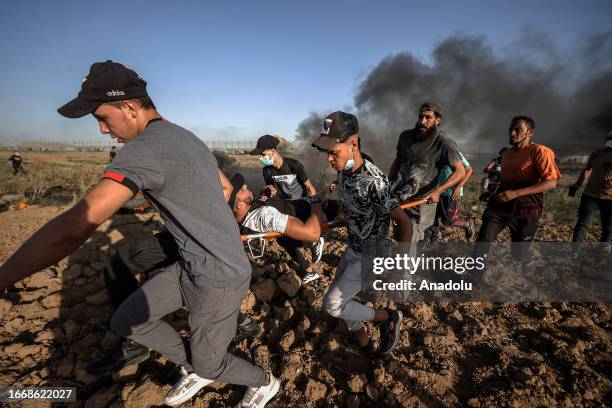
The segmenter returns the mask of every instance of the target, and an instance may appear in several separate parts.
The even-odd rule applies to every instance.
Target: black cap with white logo
[[[324,151],[329,151],[335,144],[344,142],[351,136],[358,134],[359,130],[358,120],[355,115],[341,111],[337,111],[328,115],[326,119],[324,120],[320,135],[312,144],[312,146]]]
[[[136,98],[147,96],[146,86],[147,82],[140,78],[136,72],[127,68],[121,64],[108,60],[105,62],[99,62],[92,65],[89,73],[82,83],[81,90],[76,98],[59,108],[58,112],[62,115],[69,118],[78,118],[94,112],[102,103]]]

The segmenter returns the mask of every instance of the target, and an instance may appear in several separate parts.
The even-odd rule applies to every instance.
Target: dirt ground
[[[609,406],[612,399],[611,305],[598,303],[400,303],[405,316],[400,344],[392,354],[372,359],[345,346],[346,325],[325,314],[320,303],[346,245],[344,228],[329,233],[323,260],[312,268],[323,276],[313,284],[303,285],[287,255],[273,242],[263,259],[254,260],[251,292],[242,304],[242,311],[258,321],[264,332],[260,337],[233,345],[233,352],[272,370],[282,381],[282,389],[269,407],[382,407],[439,407]],[[78,403],[67,406],[104,407],[146,407],[163,405],[163,398],[176,379],[177,369],[163,357],[155,353],[147,361],[102,378],[90,375],[83,369],[90,361],[111,349],[118,338],[108,329],[112,312],[105,289],[101,270],[113,251],[133,239],[159,231],[162,226],[156,213],[116,216],[102,225],[85,245],[60,263],[18,283],[14,289],[0,295],[0,386],[77,386]],[[32,206],[0,213],[0,263],[39,227],[61,212],[64,208]],[[227,407],[239,402],[245,388],[214,383],[182,406],[187,407]],[[571,240],[572,225],[546,222],[539,240]],[[181,310],[166,318],[186,337],[188,333],[186,313]],[[445,240],[464,240],[462,233],[451,231]],[[48,406],[52,404],[29,402],[22,406]],[[600,232],[595,228],[588,236],[591,241]]]

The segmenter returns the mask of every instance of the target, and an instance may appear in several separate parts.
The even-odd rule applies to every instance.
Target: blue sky
[[[77,95],[82,79],[93,62],[114,59],[134,69],[149,83],[148,89],[161,113],[170,120],[188,128],[204,139],[250,139],[265,133],[276,133],[292,139],[298,123],[312,111],[324,112],[352,106],[356,87],[382,58],[390,54],[408,51],[426,60],[436,44],[452,34],[484,35],[501,53],[527,26],[540,31],[560,44],[569,46],[593,32],[611,29],[612,1],[438,1],[434,2],[308,1],[235,1],[231,2],[167,1],[92,2],[78,1],[0,1],[0,53],[2,57],[0,81],[0,139],[103,139],[92,117],[73,120],[62,118],[55,109]]]

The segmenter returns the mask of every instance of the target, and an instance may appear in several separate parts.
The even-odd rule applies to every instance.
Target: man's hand
[[[498,201],[503,202],[507,202],[515,199],[519,197],[520,197],[520,193],[516,190],[507,190],[497,195],[496,194],[495,199]]]
[[[272,198],[278,195],[278,191],[275,186],[271,185],[266,185],[263,190],[264,190],[264,193],[263,194],[268,196],[268,198]]]
[[[453,190],[452,197],[453,200],[459,200],[461,197],[461,191],[462,187],[458,186]]]
[[[581,185],[577,183],[575,183],[570,186],[569,187],[568,196],[573,197],[574,197],[576,193],[581,187]]]
[[[436,190],[432,191],[430,194],[425,197],[428,201],[428,203],[438,203],[440,199],[440,190],[439,192],[437,188]]]
[[[335,191],[337,187],[337,183],[336,182],[332,182],[328,187],[329,191],[331,192]]]

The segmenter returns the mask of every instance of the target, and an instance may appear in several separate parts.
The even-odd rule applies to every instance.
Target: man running
[[[303,197],[316,195],[316,191],[312,183],[306,173],[303,164],[297,160],[293,158],[282,156],[278,148],[280,141],[276,137],[269,135],[264,135],[259,138],[255,149],[251,151],[251,155],[260,155],[260,160],[263,166],[263,177],[266,184],[264,191],[265,195],[270,198],[293,199],[298,199]]]
[[[460,180],[458,184],[446,190],[440,194],[440,200],[437,207],[434,225],[427,230],[425,235],[429,237],[429,243],[434,244],[440,240],[440,220],[443,225],[455,228],[460,228],[464,230],[466,238],[468,241],[472,238],[474,231],[473,220],[466,220],[459,218],[460,206],[464,194],[463,188],[473,173],[472,168],[461,152],[459,152],[460,157],[466,171],[465,176]],[[438,175],[438,184],[441,185],[445,183],[452,174],[452,170],[449,166],[445,166]]]
[[[227,349],[235,333],[240,305],[248,290],[251,277],[251,267],[243,250],[238,229],[226,204],[218,177],[218,170],[215,158],[202,141],[189,131],[162,119],[146,91],[146,82],[135,72],[115,62],[107,61],[93,64],[77,98],[58,109],[63,116],[77,118],[91,113],[97,119],[101,132],[126,143],[124,147],[106,169],[102,180],[76,205],[41,228],[0,268],[0,288],[4,288],[33,273],[54,264],[81,246],[100,224],[110,217],[139,190],[157,207],[165,224],[179,247],[180,260],[166,268],[139,288],[119,306],[111,322],[112,329],[119,334],[160,353],[181,367],[181,378],[167,395],[165,403],[172,406],[185,402],[202,388],[214,381],[249,386],[240,407],[263,407],[278,391],[281,383],[271,374],[241,358],[229,354]],[[184,306],[188,307],[191,330],[189,359],[180,335],[161,318]]]
[[[352,299],[361,289],[361,273],[362,251],[368,251],[385,250],[389,244],[389,219],[394,220],[399,226],[400,242],[410,242],[412,229],[410,221],[399,205],[398,201],[391,196],[388,179],[372,162],[364,161],[358,148],[358,134],[359,130],[357,118],[353,114],[337,111],[327,116],[324,122],[320,137],[311,144],[327,154],[330,165],[340,173],[337,191],[341,200],[348,228],[349,240],[348,250],[339,262],[334,279],[325,296],[323,302],[326,311],[332,316],[344,319],[353,334],[356,347],[367,352],[374,352],[378,348],[369,336],[363,322],[368,321],[379,323],[381,342],[380,351],[389,352],[398,344],[401,325],[402,315],[400,310],[375,309]]]
[[[412,199],[425,198],[429,199],[429,203],[407,209],[406,211],[413,223],[414,232],[412,238],[415,243],[423,239],[425,230],[434,224],[437,205],[442,193],[458,183],[465,175],[465,169],[460,157],[456,144],[440,127],[443,121],[442,109],[439,104],[432,102],[425,102],[419,109],[418,121],[413,129],[406,130],[400,134],[396,149],[396,157],[389,170],[389,179],[396,186],[396,191],[401,201]],[[453,171],[444,184],[438,184],[438,174],[444,167],[448,167]]]
[[[587,179],[587,184],[581,196],[580,205],[578,212],[578,218],[573,235],[572,242],[584,242],[587,230],[595,213],[599,210],[602,228],[602,233],[600,238],[600,242],[607,243],[606,251],[610,252],[610,243],[612,240],[612,131],[610,131],[607,136],[606,144],[604,148],[596,150],[590,155],[586,166],[582,171],[578,179],[570,188],[569,195],[573,197]],[[577,257],[577,247],[572,252],[573,257]]]
[[[509,129],[509,142],[512,147],[505,150],[501,153],[501,169],[499,185],[496,194],[488,200],[487,207],[482,216],[482,223],[475,245],[475,257],[483,257],[488,251],[491,244],[505,227],[509,228],[512,242],[523,243],[512,247],[512,253],[514,257],[524,262],[528,261],[529,248],[535,237],[544,205],[544,192],[555,188],[561,175],[555,161],[554,152],[549,148],[539,144],[533,143],[532,138],[535,133],[535,124],[532,118],[525,116],[517,116],[512,119]]]
[[[305,275],[303,279],[305,284],[320,278],[319,274],[315,272],[305,272],[309,264],[298,250],[304,241],[317,243],[313,250],[313,263],[317,263],[320,259],[323,251],[324,240],[321,236],[321,224],[324,219],[320,202],[309,203],[305,200],[285,200],[274,198],[263,200],[254,200],[252,192],[248,188],[242,175],[238,173],[231,180],[233,191],[228,202],[236,220],[244,233],[269,232],[276,232],[287,235],[276,240],[298,264],[300,269]]]
[[[13,167],[14,175],[17,175],[20,170],[24,175],[27,174],[23,166],[23,160],[21,155],[19,151],[14,151],[13,156],[12,154],[8,160],[11,161]]]
[[[112,146],[112,147],[109,153],[109,164],[115,158],[119,150],[117,146]]]

